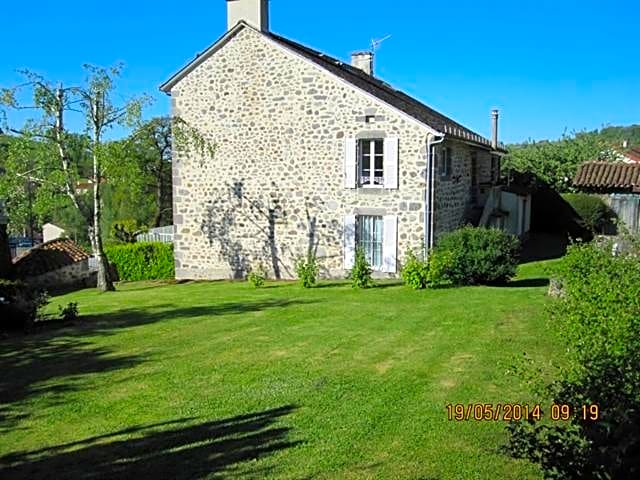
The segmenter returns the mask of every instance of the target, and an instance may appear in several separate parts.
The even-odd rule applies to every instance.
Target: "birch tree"
[[[82,84],[71,86],[55,85],[41,76],[29,71],[21,71],[26,81],[17,87],[0,89],[0,105],[12,110],[31,110],[35,115],[18,128],[8,125],[6,113],[4,117],[7,130],[12,134],[43,142],[53,147],[55,153],[47,158],[47,172],[41,172],[42,181],[54,184],[56,193],[64,195],[86,220],[86,225],[98,268],[98,289],[109,292],[114,289],[102,243],[101,228],[102,204],[101,189],[105,179],[104,137],[107,131],[117,125],[130,128],[139,122],[143,106],[149,102],[149,97],[143,96],[119,102],[115,98],[115,81],[121,73],[121,65],[108,68],[85,65],[86,78]],[[67,118],[72,115],[79,116],[84,120],[85,128],[82,133],[86,136],[93,167],[90,178],[92,187],[92,201],[88,205],[81,200],[81,192],[77,190],[78,171],[70,151],[70,140],[72,133],[67,128]],[[28,104],[19,100],[26,90],[32,99]],[[38,172],[30,172],[35,178]]]

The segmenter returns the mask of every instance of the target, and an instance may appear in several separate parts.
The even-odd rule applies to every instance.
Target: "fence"
[[[141,242],[152,242],[169,243],[173,243],[174,232],[173,225],[168,226],[155,228],[149,230],[149,232],[137,235],[136,237],[136,241]]]
[[[609,198],[609,203],[612,209],[615,211],[620,222],[623,222],[630,232],[635,233],[639,233],[640,227],[640,195],[636,194],[611,194]]]

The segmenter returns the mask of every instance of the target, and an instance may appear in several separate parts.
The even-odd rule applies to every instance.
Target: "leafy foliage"
[[[610,224],[616,217],[615,213],[601,198],[596,195],[592,195],[583,193],[568,193],[561,196],[568,202],[571,206],[582,219],[586,227],[593,233],[604,233],[606,226]]]
[[[0,318],[2,321],[0,324],[0,329],[19,329],[28,330],[32,325],[41,315],[41,311],[49,302],[49,298],[45,291],[31,288],[21,281],[16,281],[0,279]]]
[[[141,233],[148,231],[147,227],[143,225],[139,225],[137,221],[132,219],[115,222],[112,225],[112,236],[117,240],[123,243],[136,243],[136,236]]]
[[[267,274],[264,267],[261,262],[257,267],[250,272],[247,277],[247,282],[255,288],[260,288],[264,285],[266,278]]]
[[[309,253],[307,257],[298,259],[295,266],[296,272],[304,288],[311,288],[316,284],[319,271],[317,259],[313,253]]]
[[[604,159],[610,147],[607,141],[596,132],[579,132],[572,135],[563,134],[559,140],[553,141],[527,142],[518,145],[514,145],[509,148],[509,155],[504,158],[502,165],[503,171],[507,172],[511,170],[522,173],[532,173],[558,191],[563,192],[571,191],[571,183],[577,171],[578,166],[584,162],[600,159]]]
[[[58,305],[59,315],[62,321],[73,321],[77,320],[79,315],[78,310],[78,306],[77,302],[69,302],[64,308],[62,305]]]
[[[349,278],[352,282],[352,286],[355,288],[369,288],[373,286],[372,274],[372,270],[366,258],[365,251],[361,248],[356,248],[354,265],[349,274]]]
[[[485,228],[479,228],[468,226],[444,235],[432,253],[434,266],[438,273],[434,275],[433,280],[443,281],[447,280],[456,285],[468,285],[504,283],[516,274],[517,266],[517,257],[520,246],[519,240],[514,236],[497,229]]]
[[[566,344],[566,366],[559,371],[559,379],[548,386],[549,395],[555,404],[570,405],[575,414],[569,422],[556,424],[527,422],[516,423],[509,427],[510,439],[507,447],[513,456],[527,458],[540,464],[548,478],[567,479],[591,479],[636,478],[640,470],[640,374],[640,302],[640,265],[637,258],[638,250],[616,256],[612,255],[611,243],[592,244],[570,246],[557,272],[563,286],[563,295],[551,306],[553,324]],[[599,405],[600,417],[597,421],[582,418],[582,405]]]
[[[429,266],[428,262],[418,258],[415,254],[412,249],[409,249],[406,256],[405,262],[401,271],[401,276],[405,284],[415,290],[424,289],[429,285]]]
[[[173,244],[150,242],[141,242],[139,243],[116,245],[110,245],[105,248],[105,252],[110,263],[114,265],[118,273],[120,280],[132,281],[149,280],[171,279],[175,277],[175,272],[173,252]]]

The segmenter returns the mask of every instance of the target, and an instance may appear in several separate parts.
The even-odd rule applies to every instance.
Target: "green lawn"
[[[327,282],[309,291],[291,283],[271,283],[258,291],[243,283],[190,283],[174,285],[139,283],[121,285],[117,293],[101,294],[87,290],[54,299],[54,305],[77,301],[84,321],[76,325],[0,341],[0,478],[267,478],[476,479],[541,479],[536,466],[501,455],[499,448],[505,439],[503,422],[448,422],[445,406],[449,403],[527,403],[532,399],[506,371],[513,357],[524,352],[539,358],[551,358],[558,349],[546,328],[544,263],[525,265],[513,286],[414,291],[392,283],[366,291],[354,291],[348,284]]]

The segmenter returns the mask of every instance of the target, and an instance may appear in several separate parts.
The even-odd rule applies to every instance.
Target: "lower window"
[[[369,263],[374,270],[381,270],[383,265],[383,216],[357,216],[356,245],[363,250]]]

